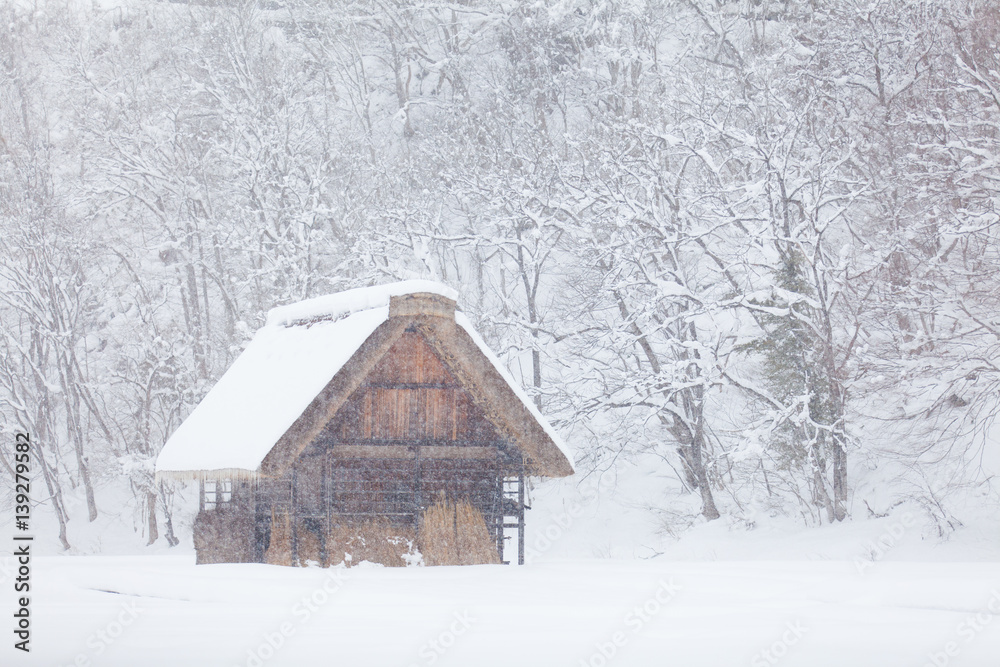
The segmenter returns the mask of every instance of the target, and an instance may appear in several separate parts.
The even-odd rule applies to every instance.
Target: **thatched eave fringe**
[[[228,468],[224,469],[202,470],[174,471],[156,471],[155,478],[158,483],[162,481],[195,481],[228,479],[244,481],[251,481],[264,477],[261,472],[237,468]]]

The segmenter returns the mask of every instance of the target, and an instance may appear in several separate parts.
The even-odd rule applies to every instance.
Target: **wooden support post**
[[[320,459],[322,470],[320,481],[320,492],[322,512],[322,517],[320,521],[319,536],[320,543],[319,548],[320,565],[324,567],[328,565],[327,543],[329,527],[331,519],[331,498],[330,480],[332,476],[332,463],[329,451],[325,450]]]
[[[525,559],[525,512],[524,508],[525,498],[525,480],[523,463],[518,475],[518,564],[523,566]]]
[[[493,503],[492,528],[500,561],[504,563],[504,509],[503,505],[504,499],[504,478],[502,457],[499,448],[496,448],[494,475]]]
[[[251,562],[262,562],[262,539],[260,527],[260,509],[258,505],[257,491],[258,483],[256,478],[252,478],[247,484],[248,503],[251,525]]]
[[[297,524],[298,524],[296,495],[297,477],[294,465],[292,469],[290,495],[290,502],[289,513],[291,525],[291,559],[292,565],[296,565],[298,560],[297,546]]]

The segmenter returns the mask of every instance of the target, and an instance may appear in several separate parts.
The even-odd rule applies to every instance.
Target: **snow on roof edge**
[[[318,320],[336,320],[364,310],[388,306],[391,297],[417,293],[429,293],[441,295],[454,301],[458,300],[457,290],[438,282],[429,280],[408,280],[369,287],[353,289],[273,308],[268,313],[265,326],[289,326],[299,322]]]
[[[474,328],[470,319],[462,311],[457,311],[455,315],[457,324],[466,331],[480,350],[484,354],[511,389],[532,415],[555,445],[566,458],[572,470],[576,471],[575,461],[572,449],[564,441],[540,412],[521,386],[514,378]]]
[[[186,481],[191,480],[222,480],[226,479],[239,480],[254,480],[259,478],[261,474],[259,470],[252,470],[244,468],[216,468],[212,469],[172,470],[155,470],[155,481],[170,480]]]
[[[265,457],[308,406],[364,342],[389,317],[386,305],[356,313],[336,321],[327,320],[306,326],[267,325],[259,329],[245,349],[167,440],[157,457],[154,472],[179,476],[188,471],[217,470],[247,471],[251,476],[257,474]]]

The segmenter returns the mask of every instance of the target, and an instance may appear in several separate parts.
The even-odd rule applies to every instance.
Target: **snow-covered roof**
[[[174,472],[198,470],[235,470],[257,471],[265,456],[357,349],[388,316],[388,305],[352,314],[338,321],[333,319],[300,325],[269,324],[259,330],[240,356],[169,439],[158,457],[157,472]]]
[[[415,294],[433,294],[454,301],[458,295],[452,288],[430,281],[415,280],[343,292],[272,309],[265,323],[238,358],[165,444],[156,463],[157,474],[177,475],[252,476],[260,472],[265,458],[377,329],[389,320],[391,298]],[[509,387],[550,441],[566,461],[557,468],[572,471],[573,455],[474,329],[465,314],[455,312],[455,320]]]

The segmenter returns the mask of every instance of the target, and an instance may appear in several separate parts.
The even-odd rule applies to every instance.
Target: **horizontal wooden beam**
[[[416,446],[423,447],[436,446],[452,448],[482,447],[493,450],[510,451],[517,450],[504,440],[480,439],[416,438],[375,438],[343,437],[327,434],[323,434],[313,442],[319,447],[327,449],[349,445],[362,445],[376,447],[387,447],[391,446],[412,447]]]
[[[454,383],[426,382],[427,383],[407,382],[369,381],[365,381],[361,387],[368,388],[401,389],[448,389],[455,390],[463,388],[460,384]]]
[[[496,456],[496,449],[491,447],[471,446],[437,446],[413,445],[409,446],[365,445],[334,445],[329,450],[333,456],[339,458],[370,458],[411,459],[416,458],[418,450],[420,459],[481,459],[494,460]]]

